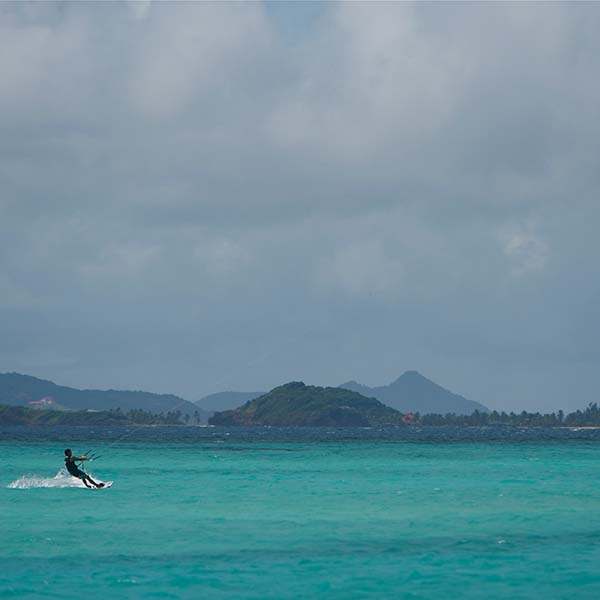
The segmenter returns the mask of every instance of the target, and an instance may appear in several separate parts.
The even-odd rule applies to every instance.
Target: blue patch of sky
[[[264,2],[267,15],[273,22],[283,38],[289,43],[296,43],[300,41],[311,32],[317,22],[329,9],[329,3],[322,1],[300,0],[295,1],[277,0],[268,0]]]

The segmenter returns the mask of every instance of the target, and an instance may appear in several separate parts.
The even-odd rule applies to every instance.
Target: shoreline
[[[402,429],[410,430],[421,429],[442,429],[446,428],[467,430],[488,429],[557,430],[568,430],[572,431],[589,430],[600,430],[600,425],[564,426],[514,425],[501,423],[484,425],[422,425],[418,424],[404,425],[388,425],[361,427],[324,425],[310,426],[288,425],[223,425],[201,424],[168,423],[164,424],[156,423],[49,423],[0,423],[0,427],[6,428],[17,427],[27,428],[32,427],[40,428],[47,427],[107,427],[130,428],[157,428],[206,429],[210,428],[217,429],[239,430],[246,429],[297,429],[301,430],[315,429],[319,430],[332,429],[341,430],[364,429],[379,429],[383,430]]]

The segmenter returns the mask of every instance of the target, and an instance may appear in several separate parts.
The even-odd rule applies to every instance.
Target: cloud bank
[[[411,367],[468,397],[497,408],[574,408],[596,399],[598,284],[596,274],[598,203],[599,6],[592,4],[323,4],[309,14],[301,6],[248,3],[14,4],[0,6],[0,366],[80,386],[139,388],[178,393],[192,399],[223,389],[265,389],[294,378],[330,386],[349,379],[383,385]]]

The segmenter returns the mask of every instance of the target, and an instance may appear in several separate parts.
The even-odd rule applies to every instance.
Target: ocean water
[[[417,429],[377,430],[228,430],[211,428],[69,429],[0,428],[0,598],[340,598],[600,598],[600,431],[581,431]],[[63,450],[67,445],[80,454],[93,447],[102,458],[86,467],[98,480],[114,480],[112,489],[86,490],[61,471]]]

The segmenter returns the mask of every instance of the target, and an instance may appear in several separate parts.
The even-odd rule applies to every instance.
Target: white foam
[[[60,469],[53,478],[46,478],[34,476],[23,476],[7,485],[8,488],[19,489],[44,488],[49,488],[86,487],[82,480],[72,476],[64,469]]]

